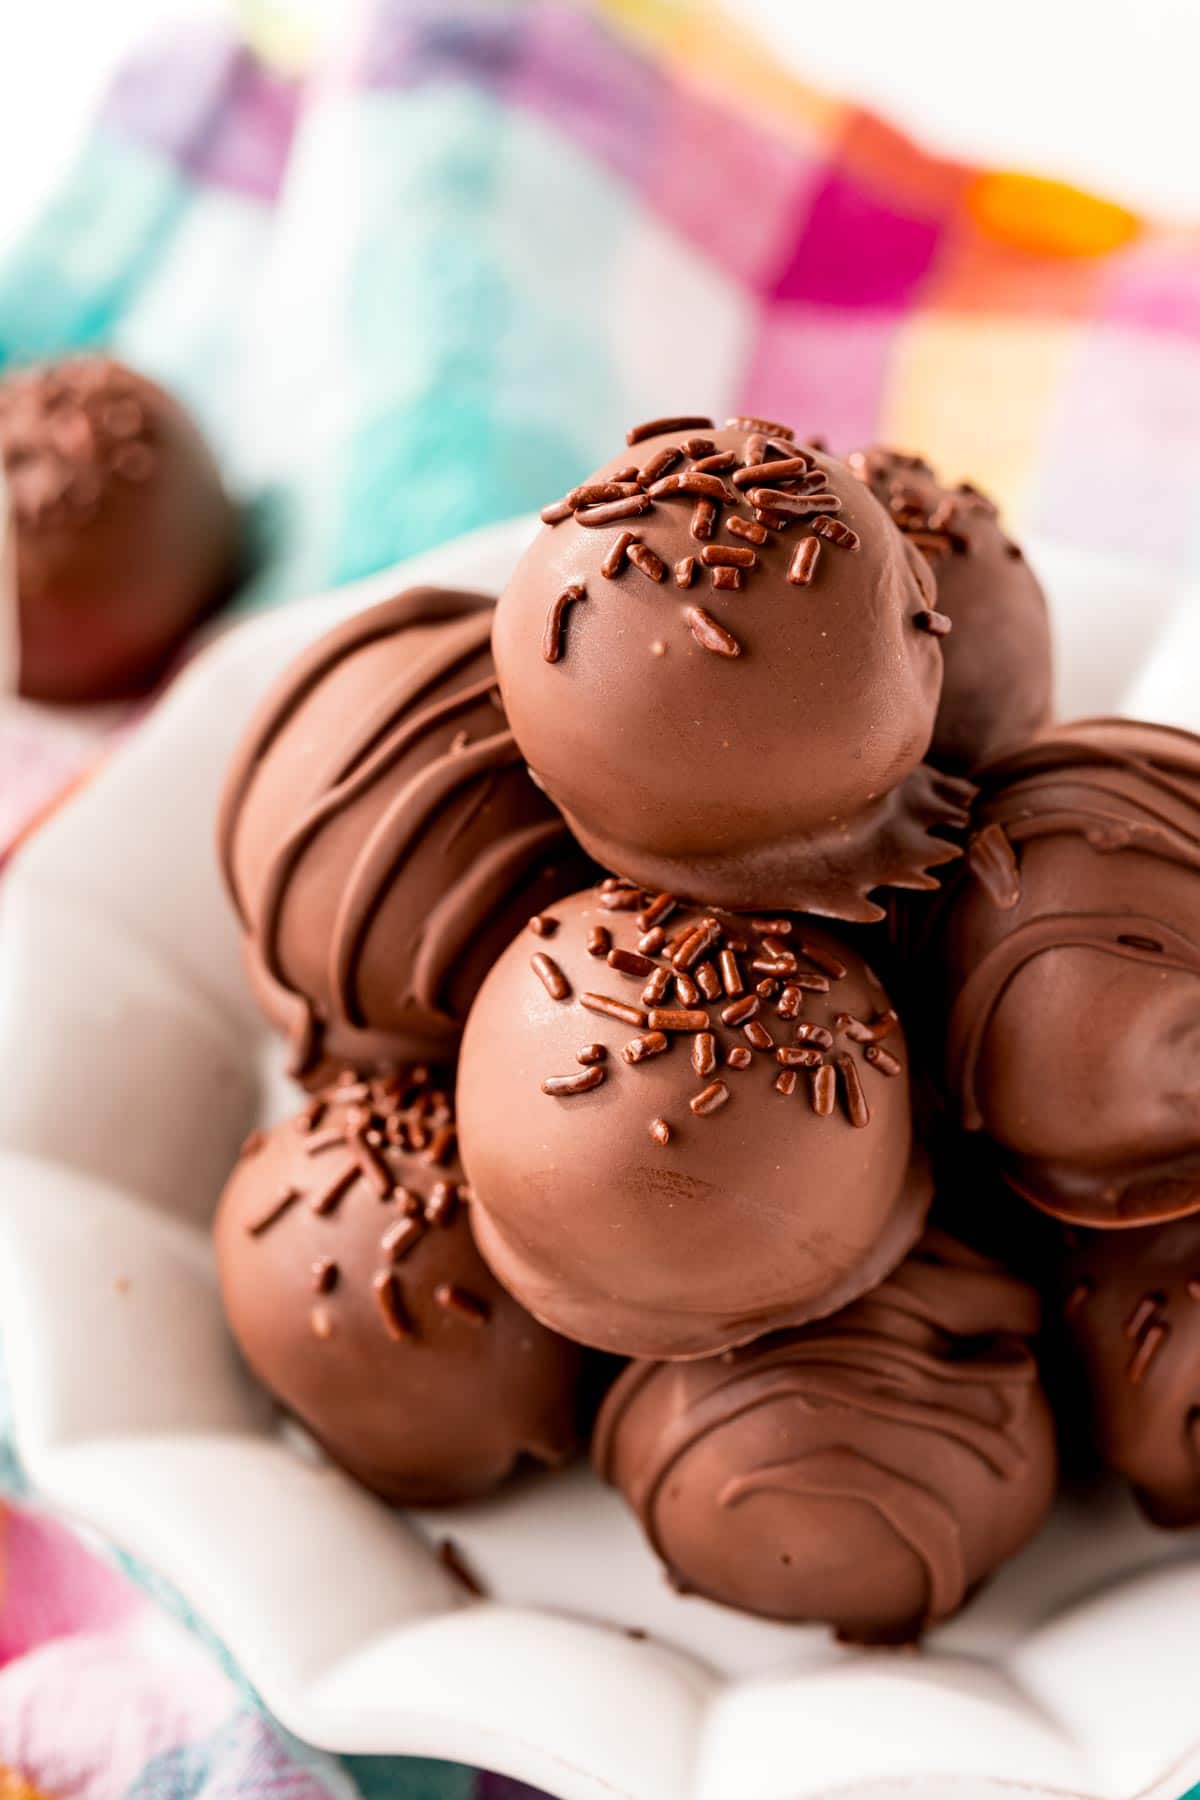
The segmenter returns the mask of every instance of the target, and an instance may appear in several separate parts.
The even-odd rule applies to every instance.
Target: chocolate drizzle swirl
[[[562,820],[529,780],[500,704],[489,648],[492,602],[482,594],[416,588],[345,622],[300,658],[272,693],[240,745],[225,784],[218,834],[222,870],[242,924],[261,997],[289,1025],[297,1075],[312,1076],[326,1055],[351,1057],[365,1066],[453,1051],[466,1004],[489,959],[537,906],[563,889],[552,873],[561,861],[576,879],[581,865]],[[389,931],[396,958],[385,983],[366,966],[378,932]],[[315,708],[329,737],[314,756],[308,719]],[[369,685],[356,682],[354,668],[369,663],[376,675]],[[284,792],[286,765],[295,764],[295,793]],[[328,879],[329,858],[339,859],[336,895]],[[264,774],[271,792],[259,802]]]

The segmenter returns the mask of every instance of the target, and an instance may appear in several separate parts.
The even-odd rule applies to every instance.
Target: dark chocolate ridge
[[[681,897],[709,906],[734,907],[743,882],[740,877],[748,861],[754,860],[761,896],[754,910],[802,911],[833,920],[872,924],[886,917],[886,908],[870,897],[874,891],[890,888],[936,890],[940,883],[927,872],[962,858],[963,844],[939,832],[963,833],[970,821],[969,807],[976,790],[972,783],[922,763],[880,800],[825,832],[774,844],[751,857],[745,852],[689,859],[695,894]],[[608,841],[569,813],[566,818],[579,842],[602,867],[619,866],[627,847]],[[678,863],[639,850],[639,867],[646,886],[678,891]]]

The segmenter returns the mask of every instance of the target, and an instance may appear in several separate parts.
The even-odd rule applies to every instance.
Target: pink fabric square
[[[1149,245],[1127,253],[1116,265],[1104,298],[1102,314],[1105,323],[1133,326],[1153,332],[1181,335],[1200,341],[1200,247],[1191,241]]]
[[[797,218],[803,218],[825,166],[778,136],[764,132],[705,93],[683,86],[674,88],[661,124],[660,148],[646,171],[646,202],[651,211],[737,280],[756,291],[768,287],[788,253]]]
[[[738,397],[738,406],[747,412],[781,419],[802,434],[819,433],[828,437],[832,448],[840,453],[875,437],[886,373],[900,317],[885,311],[844,315],[829,307],[775,305],[764,314]]]
[[[1049,536],[1159,566],[1186,569],[1194,563],[1200,544],[1194,497],[1200,484],[1200,346],[1186,346],[1170,335],[1159,338],[1110,326],[1093,329],[1080,343],[1058,401],[1042,452],[1040,474],[1029,485],[1028,528]],[[1150,506],[1131,505],[1131,496],[1146,492],[1147,476],[1153,481],[1153,500]]]
[[[852,309],[899,308],[907,304],[932,263],[941,233],[938,219],[903,210],[867,186],[835,170],[830,172],[798,222],[793,250],[776,283],[775,294],[780,298]]]
[[[143,1596],[117,1571],[87,1551],[73,1533],[49,1519],[25,1509],[5,1508],[1,1526],[4,1576],[0,1624],[0,1666],[48,1642],[80,1632],[109,1630],[126,1622],[146,1606]]]

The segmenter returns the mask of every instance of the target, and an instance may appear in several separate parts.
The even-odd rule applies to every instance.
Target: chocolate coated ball
[[[941,767],[968,774],[980,761],[1018,745],[1050,721],[1053,703],[1053,654],[1046,598],[1019,546],[1005,532],[994,503],[969,483],[947,488],[923,459],[880,449],[852,453],[847,462],[865,480],[905,534],[929,561],[936,586],[936,607],[954,626],[942,641],[944,679],[929,758]]]
[[[791,1621],[828,1622],[847,1640],[903,1642],[956,1612],[970,1592],[1033,1536],[1050,1506],[1056,1480],[1052,1423],[1028,1342],[1038,1323],[1034,1291],[939,1232],[931,1232],[883,1286],[826,1321],[767,1337],[720,1357],[685,1363],[633,1363],[609,1392],[597,1422],[592,1451],[598,1471],[623,1492],[677,1586],[744,1610]]]
[[[930,568],[846,465],[794,441],[789,428],[736,419],[720,429],[692,420],[634,428],[628,447],[543,515],[547,523],[521,561],[497,607],[493,644],[508,717],[531,768],[596,861],[645,885],[733,908],[793,908],[850,920],[880,917],[873,888],[937,885],[927,872],[957,854],[938,828],[963,822],[963,787],[923,766],[942,685],[942,655]]]
[[[219,831],[223,870],[241,920],[252,985],[268,1017],[293,1035],[295,1072],[310,1085],[328,1076],[331,1061],[374,1071],[414,1058],[452,1058],[467,1007],[494,957],[538,908],[587,877],[589,868],[555,809],[529,778],[499,702],[489,642],[493,601],[486,595],[418,587],[356,615],[319,639],[286,671],[251,722],[227,775]]]
[[[254,1373],[350,1473],[384,1498],[407,1505],[469,1500],[493,1490],[525,1455],[550,1466],[563,1462],[573,1449],[580,1361],[577,1349],[536,1324],[495,1282],[473,1246],[463,1199],[449,1097],[418,1075],[388,1081],[346,1081],[321,1092],[299,1116],[251,1138],[222,1198],[214,1233],[223,1298],[233,1334]]]
[[[224,598],[236,576],[239,525],[210,452],[189,415],[167,392],[131,369],[105,356],[87,355],[18,372],[0,381],[0,456],[8,497],[17,604],[17,685],[22,695],[65,703],[108,699],[139,690],[157,676],[188,630]]]
[[[964,875],[935,917],[932,942],[948,1002],[947,1085],[968,1130],[982,1131],[994,1142],[1008,1183],[1049,1212],[1082,1225],[1131,1226],[1200,1210],[1200,741],[1187,733],[1127,720],[1094,720],[1056,730],[978,772],[982,790]]]
[[[476,1198],[473,1221],[478,1244],[500,1280],[542,1321],[588,1345],[626,1355],[698,1357],[836,1309],[881,1279],[908,1250],[921,1229],[930,1194],[925,1158],[913,1139],[905,1038],[886,995],[858,954],[808,919],[745,920],[682,907],[613,880],[555,903],[548,935],[522,934],[496,963],[471,1011],[464,1038],[458,1096],[463,1157]]]

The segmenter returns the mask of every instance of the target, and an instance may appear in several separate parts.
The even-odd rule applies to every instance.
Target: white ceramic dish
[[[387,1513],[285,1433],[239,1369],[222,1324],[204,1226],[243,1134],[286,1103],[269,1044],[242,984],[232,923],[213,868],[212,821],[222,768],[249,709],[277,669],[331,620],[411,579],[497,587],[531,528],[518,521],[463,540],[385,577],[241,627],[203,653],[131,742],[22,854],[5,885],[0,972],[0,1304],[19,1447],[42,1494],[156,1565],[208,1620],[288,1727],[327,1748],[446,1756],[515,1774],[566,1800],[799,1800],[816,1795],[970,1797],[1006,1793],[1175,1800],[1200,1773],[1200,1562],[1191,1543],[1151,1533],[1115,1490],[1064,1500],[1044,1536],[920,1655],[857,1654],[837,1649],[823,1633],[757,1622],[669,1592],[621,1503],[582,1470],[518,1487],[490,1504],[412,1521]],[[1044,548],[1038,559],[1057,603],[1068,713],[1116,708],[1142,673],[1141,701],[1168,715],[1192,703],[1178,671],[1196,601],[1124,570]],[[462,1545],[495,1598],[468,1604],[428,1550],[446,1532]]]

